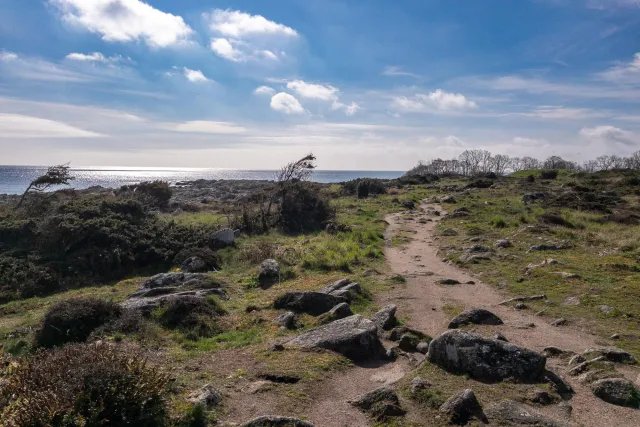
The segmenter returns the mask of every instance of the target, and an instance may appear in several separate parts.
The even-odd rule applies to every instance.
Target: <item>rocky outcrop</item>
[[[489,420],[490,424],[501,425],[533,426],[540,427],[568,427],[568,424],[558,421],[540,413],[534,409],[526,405],[517,403],[513,401],[506,400],[489,407],[485,412]]]
[[[214,247],[222,248],[227,247],[233,244],[235,240],[235,234],[233,229],[227,228],[228,229],[223,229],[216,232],[211,236],[211,240]]]
[[[221,403],[222,399],[222,394],[211,385],[207,384],[197,391],[193,393],[189,396],[187,400],[192,403],[197,404],[201,404],[207,407],[217,406]]]
[[[628,352],[618,348],[612,347],[606,347],[604,348],[599,348],[589,349],[583,352],[583,356],[588,359],[598,357],[604,357],[604,359],[611,362],[618,363],[633,365],[637,364],[636,358]]]
[[[293,348],[324,349],[334,351],[356,361],[377,358],[384,353],[384,348],[378,338],[376,325],[371,321],[366,319],[360,315],[354,315],[308,331],[286,343],[285,347]]]
[[[274,416],[263,416],[254,419],[245,423],[240,425],[240,427],[314,427],[314,425],[308,422],[295,418],[290,417]]]
[[[338,297],[343,298],[347,301],[351,301],[356,298],[356,296],[362,292],[361,286],[357,283],[352,281],[349,279],[341,279],[327,286],[320,290],[321,293],[324,293]]]
[[[282,328],[289,329],[294,329],[295,327],[295,313],[289,311],[279,315],[275,320],[274,318],[274,322]]]
[[[452,373],[467,374],[476,379],[489,382],[498,382],[508,378],[518,381],[528,382],[540,379],[545,371],[546,358],[535,352],[503,341],[488,339],[478,335],[455,330],[451,330],[444,333],[430,342],[427,360]]]
[[[596,381],[591,385],[591,389],[594,395],[606,402],[616,405],[636,408],[640,408],[640,392],[631,381],[623,378],[607,378]]]
[[[371,319],[376,325],[380,331],[385,330],[390,330],[397,324],[397,320],[395,316],[397,311],[397,305],[391,304],[384,307],[373,315]]]
[[[441,413],[445,414],[450,424],[466,425],[471,418],[476,418],[484,422],[487,422],[486,416],[483,411],[481,406],[474,393],[471,389],[466,389],[446,401],[439,409]]]
[[[334,307],[328,312],[321,316],[320,323],[328,323],[333,321],[342,319],[353,315],[350,306],[346,303],[340,303]]]
[[[380,420],[390,416],[399,416],[404,415],[405,411],[401,408],[399,399],[395,391],[388,387],[382,387],[348,401],[349,403],[366,413]]]
[[[499,317],[487,310],[483,309],[471,309],[461,313],[453,319],[451,321],[448,326],[449,329],[455,329],[468,324],[489,325],[502,325],[503,321]]]
[[[206,272],[210,270],[206,262],[201,258],[197,256],[187,258],[182,264],[181,267],[181,271],[188,273],[201,273]]]
[[[261,264],[259,268],[258,275],[258,281],[261,287],[264,288],[268,287],[280,281],[280,266],[276,260],[272,259],[265,259]]]
[[[345,299],[328,294],[320,292],[302,291],[304,292],[289,292],[279,297],[274,301],[273,306],[276,309],[281,309],[293,311],[299,313],[306,313],[315,316],[323,314],[329,311],[335,306],[345,301]]]

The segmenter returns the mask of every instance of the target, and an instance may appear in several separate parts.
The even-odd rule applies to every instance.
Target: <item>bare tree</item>
[[[610,169],[613,165],[614,161],[611,156],[605,155],[596,158],[596,160],[598,164],[598,168],[605,171]]]
[[[500,154],[493,156],[493,164],[492,168],[494,172],[498,175],[504,175],[507,168],[511,163],[511,159],[507,155]]]
[[[37,193],[43,193],[55,186],[64,185],[69,185],[70,182],[75,179],[70,173],[70,167],[68,163],[64,165],[60,165],[49,167],[46,173],[40,176],[31,182],[25,191],[16,207],[16,209],[20,208],[24,201],[28,193],[32,192]]]

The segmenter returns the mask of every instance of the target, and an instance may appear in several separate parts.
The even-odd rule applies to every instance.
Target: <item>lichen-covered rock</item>
[[[274,301],[273,305],[275,309],[282,309],[305,313],[315,316],[323,314],[329,311],[338,304],[346,301],[342,298],[320,292],[302,291],[304,292],[289,292],[279,297]]]
[[[513,401],[507,400],[493,405],[487,408],[485,412],[489,420],[490,425],[508,425],[546,427],[568,427],[568,424],[551,418],[538,412],[534,409],[526,405],[517,403]]]
[[[212,386],[209,383],[197,391],[193,393],[189,396],[187,400],[192,403],[197,404],[201,404],[206,407],[210,407],[215,406],[220,404],[222,400],[222,394]]]
[[[373,417],[379,420],[383,420],[388,417],[405,415],[405,411],[401,408],[399,399],[395,391],[388,387],[382,387],[348,401],[354,406]]]
[[[222,248],[229,246],[233,244],[235,240],[235,234],[233,229],[227,228],[228,229],[223,229],[216,232],[211,236],[211,240],[214,246]]]
[[[474,393],[471,389],[466,389],[449,399],[439,408],[440,412],[446,415],[450,423],[454,424],[465,425],[472,418],[476,418],[484,422],[487,421],[481,406]]]
[[[296,348],[306,348],[311,349],[316,348],[334,351],[356,361],[377,358],[384,354],[385,350],[378,337],[376,325],[371,321],[366,319],[360,315],[354,315],[308,331],[286,343],[285,347]]]
[[[289,311],[279,315],[275,320],[274,318],[274,323],[275,323],[281,327],[287,329],[294,329],[295,327],[295,313]]]
[[[503,321],[497,316],[488,310],[482,309],[471,309],[463,312],[450,321],[448,328],[451,329],[455,329],[468,324],[491,325],[502,325]]]
[[[343,298],[347,301],[351,301],[356,298],[356,296],[362,292],[361,286],[356,282],[354,282],[349,279],[341,279],[327,286],[320,290],[321,293],[324,293],[338,297]]]
[[[290,417],[274,416],[263,416],[254,419],[243,424],[239,427],[314,427],[314,425],[308,422],[295,418]]]
[[[431,341],[427,357],[428,361],[450,372],[469,375],[475,379],[492,382],[498,382],[508,378],[524,382],[539,380],[545,371],[546,358],[535,352],[503,341],[488,339],[476,334],[468,333],[457,330],[450,330]]]
[[[181,271],[189,273],[200,273],[208,271],[209,269],[206,262],[201,258],[197,256],[192,257],[188,258],[183,262],[181,266]]]
[[[395,316],[397,309],[397,305],[391,304],[384,307],[379,311],[374,314],[371,319],[377,326],[381,330],[390,330],[397,324],[397,320]]]
[[[640,408],[640,392],[631,381],[623,378],[607,378],[596,381],[591,385],[591,389],[594,395],[606,402],[616,405],[636,408]]]
[[[280,281],[280,266],[276,260],[272,259],[265,259],[260,265],[258,273],[258,281],[261,287],[267,287],[276,283]]]
[[[634,365],[637,364],[636,358],[628,352],[618,348],[612,347],[606,347],[600,348],[589,349],[582,353],[588,359],[601,356],[610,362]]]

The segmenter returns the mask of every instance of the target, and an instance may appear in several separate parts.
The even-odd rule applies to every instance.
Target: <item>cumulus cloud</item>
[[[216,9],[203,15],[208,24],[210,31],[216,36],[211,40],[210,47],[215,54],[227,60],[235,62],[256,61],[264,60],[277,61],[286,54],[281,49],[288,41],[297,39],[299,35],[295,30],[283,24],[277,23],[259,15],[252,15],[240,11]]]
[[[632,60],[628,62],[619,64],[599,74],[599,76],[605,80],[615,83],[624,84],[640,85],[640,52],[635,54]]]
[[[591,128],[584,128],[579,131],[580,135],[590,140],[613,143],[619,143],[625,145],[635,145],[637,141],[632,133],[619,128],[608,126],[599,126]]]
[[[362,109],[358,103],[354,102],[348,105],[338,101],[334,101],[332,105],[332,109],[335,110],[340,110],[344,111],[347,116],[352,116]]]
[[[166,47],[187,41],[194,32],[184,21],[182,17],[163,12],[139,0],[50,0],[50,2],[58,8],[64,21],[68,23],[85,29],[93,33],[101,35],[102,39],[109,42],[121,42],[142,41],[154,48]]]
[[[74,61],[85,62],[115,63],[125,60],[121,55],[116,55],[109,57],[105,57],[102,53],[98,52],[93,52],[88,54],[78,53],[71,53],[66,55],[66,59]]]
[[[281,92],[274,95],[271,100],[270,107],[274,110],[282,112],[286,114],[303,114],[305,110],[299,101],[294,96],[283,92]]]
[[[473,101],[468,100],[464,95],[460,94],[452,93],[437,89],[436,91],[426,94],[417,94],[412,97],[407,97],[403,96],[394,98],[391,105],[394,109],[412,112],[431,112],[435,110],[444,111],[457,111],[477,108],[477,104]]]
[[[207,82],[210,81],[200,70],[194,70],[184,67],[183,70],[184,75],[190,82],[197,83]]]
[[[287,88],[294,91],[299,95],[304,98],[328,101],[336,100],[340,90],[330,85],[316,84],[310,83],[300,80],[295,80],[287,83]]]
[[[271,96],[275,94],[276,93],[275,89],[272,88],[268,86],[261,86],[257,88],[256,88],[254,92],[254,94],[259,95],[267,95]]]
[[[8,114],[0,113],[0,138],[79,138],[100,137],[104,135],[82,129],[57,121],[18,114]]]

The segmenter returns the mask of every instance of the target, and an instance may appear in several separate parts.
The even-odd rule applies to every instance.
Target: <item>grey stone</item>
[[[143,283],[139,291],[140,292],[151,289],[169,287],[211,288],[218,288],[221,286],[207,274],[198,273],[172,272],[174,273],[162,273],[151,277],[144,282]]]
[[[397,320],[395,316],[397,309],[397,305],[391,304],[384,307],[379,311],[372,316],[371,319],[376,325],[380,330],[388,330],[392,328],[397,324]]]
[[[559,318],[552,322],[551,325],[557,327],[566,325],[569,322],[564,318]]]
[[[504,341],[488,339],[476,334],[468,333],[457,330],[450,330],[431,341],[427,357],[428,361],[439,366],[444,369],[453,373],[468,374],[473,378],[483,381],[496,382],[509,378],[519,381],[537,381],[545,371],[546,358],[535,352]]]
[[[503,305],[508,304],[514,302],[522,302],[538,300],[547,299],[546,295],[536,295],[534,296],[525,296],[512,298],[508,300],[503,301],[499,304]]]
[[[549,358],[556,357],[569,357],[575,355],[575,353],[571,351],[561,349],[556,347],[550,346],[544,348],[542,354]]]
[[[347,301],[352,301],[356,296],[362,292],[361,286],[356,282],[354,282],[349,279],[341,279],[323,288],[318,292],[329,294],[338,297],[343,298]]]
[[[228,229],[223,229],[216,232],[211,236],[211,240],[213,241],[215,245],[223,247],[229,246],[233,244],[235,239],[235,234],[233,229],[227,228]]]
[[[351,280],[347,278],[343,278],[338,280],[331,284],[321,289],[319,292],[326,293],[328,294],[332,292],[343,288],[348,285],[352,283],[352,281]]]
[[[279,297],[275,300],[273,305],[275,309],[281,309],[290,310],[296,312],[303,312],[315,316],[323,314],[329,311],[338,304],[345,301],[344,299],[331,295],[319,292],[303,291],[305,292],[289,292]]]
[[[308,422],[295,418],[290,417],[274,416],[262,416],[249,421],[241,425],[240,427],[314,427],[314,425]]]
[[[353,315],[349,305],[346,303],[340,303],[331,309],[328,313],[333,319],[337,320],[348,317]]]
[[[455,229],[449,228],[445,229],[441,232],[442,237],[443,236],[457,236],[458,234],[458,233]]]
[[[371,321],[366,319],[360,315],[354,315],[319,327],[308,331],[290,341],[285,344],[286,347],[303,348],[320,348],[335,351],[355,361],[376,358],[382,355],[385,351],[378,337],[376,325]]]
[[[490,423],[498,425],[511,425],[528,426],[528,425],[540,427],[568,427],[568,424],[555,420],[540,413],[534,409],[526,405],[517,403],[513,401],[507,400],[493,405],[485,411]]]
[[[502,341],[507,342],[509,342],[509,340],[502,334],[498,332],[495,332],[492,337],[493,339]]]
[[[529,400],[532,402],[541,405],[548,405],[553,404],[558,402],[559,398],[556,396],[551,394],[547,391],[542,389],[537,388],[530,393]]]
[[[440,203],[447,203],[454,204],[457,202],[455,198],[451,195],[449,195],[447,196],[441,197],[439,200]]]
[[[589,356],[596,356],[594,357],[602,356],[608,361],[618,363],[633,365],[637,364],[636,358],[628,352],[624,350],[614,347],[607,347],[603,348],[599,348],[589,349],[583,352],[583,356],[589,358]]]
[[[201,390],[195,392],[190,395],[187,400],[192,403],[197,404],[201,404],[207,407],[217,406],[221,403],[222,399],[222,394],[212,386],[209,384],[203,386]]]
[[[409,333],[402,335],[398,344],[400,349],[406,352],[413,352],[417,351],[417,347],[420,342],[419,338]]]
[[[510,241],[505,239],[495,241],[494,246],[497,248],[503,249],[511,247],[512,245]]]
[[[614,308],[608,305],[600,305],[599,308],[601,312],[605,314],[609,314],[613,313],[614,309]]]
[[[295,327],[295,313],[289,311],[279,315],[274,321],[276,324],[286,329],[294,329]]]
[[[472,310],[467,310],[461,313],[453,319],[451,321],[448,326],[449,329],[455,329],[468,324],[491,325],[502,325],[503,321],[494,314],[487,310],[483,309],[470,309]]]
[[[438,280],[438,283],[442,285],[457,285],[461,283],[457,280],[453,279],[440,279],[442,280]]]
[[[432,386],[432,384],[426,380],[419,376],[414,378],[411,382],[411,393],[415,395],[418,391],[426,389]]]
[[[405,411],[401,408],[399,398],[393,389],[386,387],[382,387],[372,391],[349,401],[355,407],[381,421],[391,416],[401,416],[405,414]]]
[[[631,381],[621,378],[607,378],[596,381],[591,385],[591,389],[594,395],[608,403],[620,406],[626,406],[636,408],[640,407],[640,392]]]
[[[569,368],[570,367],[574,367],[587,361],[587,360],[584,356],[580,355],[575,355],[571,357],[568,363]]]
[[[474,245],[469,247],[465,247],[464,250],[469,253],[483,253],[492,252],[492,249],[486,246],[480,245]]]
[[[261,264],[259,268],[258,275],[258,281],[262,287],[270,285],[279,282],[280,278],[280,266],[276,260],[272,259],[265,259]]]
[[[197,256],[192,257],[188,258],[182,263],[181,268],[182,272],[193,273],[200,273],[208,271],[207,265],[205,261],[201,258]]]
[[[538,244],[540,245],[535,245],[531,246],[528,252],[543,251],[553,251],[565,249],[569,248],[565,246],[560,246],[552,244]]]
[[[416,351],[422,354],[427,354],[428,352],[430,342],[420,341],[416,347]]]
[[[466,425],[471,418],[476,418],[484,422],[487,422],[487,418],[483,411],[481,406],[474,393],[471,389],[467,389],[447,400],[439,409],[439,411],[447,416],[449,423],[453,424]]]

